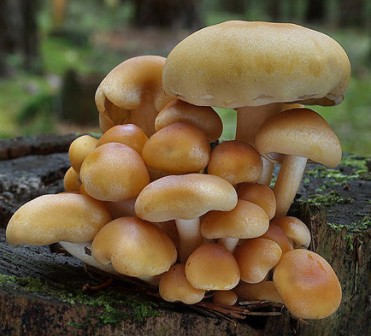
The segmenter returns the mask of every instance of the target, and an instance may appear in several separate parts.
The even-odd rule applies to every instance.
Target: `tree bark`
[[[100,284],[104,279],[101,274],[95,273],[92,279],[79,261],[50,247],[11,247],[5,241],[4,229],[12,213],[23,203],[42,194],[62,191],[62,178],[69,165],[67,153],[68,147],[74,136],[69,137],[23,138],[0,142],[0,148],[7,148],[0,162],[0,227],[0,334],[5,336],[24,335],[120,335],[124,334],[137,335],[149,334],[154,335],[257,335],[299,335],[303,336],[316,335],[366,335],[370,327],[369,317],[370,231],[371,161],[354,155],[346,156],[338,169],[328,170],[309,164],[302,185],[290,213],[299,217],[309,226],[312,234],[311,249],[323,256],[333,267],[339,278],[343,289],[343,300],[337,312],[328,318],[322,320],[302,321],[292,318],[284,308],[278,316],[248,316],[244,319],[223,317],[196,306],[187,306],[162,302],[154,291],[131,279],[126,281],[116,280],[107,288],[96,291],[81,291],[87,283],[95,285]]]

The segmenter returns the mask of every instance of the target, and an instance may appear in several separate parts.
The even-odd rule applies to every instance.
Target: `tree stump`
[[[343,301],[337,312],[328,318],[321,320],[304,321],[293,318],[283,307],[275,316],[247,314],[244,318],[235,318],[209,311],[203,307],[164,303],[151,289],[132,279],[124,281],[115,279],[105,288],[93,290],[108,278],[98,272],[89,273],[80,261],[59,251],[52,246],[35,247],[27,246],[14,248],[6,243],[4,230],[10,217],[20,205],[42,194],[62,191],[62,179],[69,166],[67,151],[70,143],[77,135],[50,137],[20,138],[0,142],[0,255],[0,335],[8,336],[23,335],[151,335],[305,335],[366,335],[370,327],[369,317],[370,309],[369,299],[371,188],[370,160],[352,155],[345,156],[340,166],[331,170],[312,165],[308,166],[296,200],[290,212],[308,224],[312,234],[311,249],[323,256],[333,267],[341,282],[343,291]]]

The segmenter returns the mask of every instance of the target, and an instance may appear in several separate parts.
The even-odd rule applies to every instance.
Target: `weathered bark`
[[[290,212],[303,219],[310,227],[312,234],[312,243],[310,248],[326,258],[337,273],[343,288],[343,301],[337,312],[328,318],[316,321],[300,321],[290,317],[285,308],[280,316],[249,316],[244,320],[230,320],[177,304],[167,304],[158,299],[152,291],[132,282],[114,281],[110,287],[96,292],[82,292],[83,284],[100,282],[89,277],[79,261],[71,257],[51,251],[49,247],[12,247],[6,244],[3,229],[0,234],[0,334],[5,336],[24,335],[141,335],[145,334],[158,335],[302,335],[366,335],[370,326],[369,317],[370,228],[371,206],[369,202],[371,189],[370,163],[363,158],[348,156],[338,170],[329,170],[309,166],[295,204]],[[0,226],[5,227],[10,215],[23,203],[41,194],[58,192],[62,190],[61,178],[69,165],[66,144],[64,153],[52,153],[54,147],[61,151],[62,138],[56,136],[55,140],[21,139],[6,142],[8,149],[5,153],[17,153],[12,147],[21,147],[26,156],[8,154],[0,164],[1,187],[0,192]],[[34,148],[36,143],[45,149],[41,151]],[[67,144],[74,137],[68,137]],[[5,144],[0,142],[0,149]]]

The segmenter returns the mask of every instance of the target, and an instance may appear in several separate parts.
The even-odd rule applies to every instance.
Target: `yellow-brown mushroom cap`
[[[132,123],[141,127],[148,137],[154,133],[154,121],[157,114],[171,99],[164,94],[162,87],[162,72],[165,59],[164,57],[152,55],[145,55],[130,58],[122,62],[110,71],[100,84],[97,90],[95,98],[97,107],[100,114],[100,121],[103,131],[116,124],[128,123]]]
[[[257,182],[261,176],[263,167],[260,154],[251,145],[235,140],[226,141],[219,144],[213,149],[208,166],[208,173],[219,176],[229,181],[231,184],[236,185],[243,182]]]
[[[337,166],[341,160],[342,152],[339,140],[326,121],[317,113],[309,109],[302,108],[284,111],[273,116],[266,121],[261,127],[255,139],[255,144],[258,151],[263,155],[267,157],[276,153],[303,157],[331,168]]]
[[[305,223],[299,219],[295,217],[291,216],[284,216],[279,218],[274,219],[271,223],[279,227],[284,231],[286,235],[292,242],[295,248],[308,248],[310,244],[311,240],[311,234],[309,229]]]
[[[137,197],[135,205],[135,210],[138,217],[154,222],[160,222],[175,219],[193,219],[202,215],[211,210],[222,210],[227,211],[233,209],[237,203],[237,193],[231,184],[225,180],[217,176],[202,174],[187,174],[185,175],[169,175],[152,182],[145,187]]]
[[[226,107],[258,106],[278,102],[297,102],[330,105],[338,103],[342,100],[350,78],[350,62],[344,50],[335,40],[324,34],[298,25],[286,23],[227,21],[222,23],[204,28],[192,34],[178,44],[168,55],[163,72],[163,83],[165,92],[169,95],[196,105]]]
[[[146,142],[147,142],[148,138],[144,132],[141,128],[133,124],[126,124],[122,125],[116,125],[112,127],[103,134],[97,142],[96,147],[101,145],[107,143],[115,142],[120,143],[127,145],[135,150],[141,155],[143,147]]]
[[[234,255],[239,266],[242,281],[249,283],[258,283],[264,280],[267,275],[268,275],[269,271],[275,267],[279,261],[282,255],[282,251],[278,244],[271,240],[262,238],[249,239],[246,240],[234,250]]]
[[[206,290],[228,290],[234,288],[238,283],[240,279],[240,274],[237,263],[231,252],[221,245],[208,243],[199,246],[187,259],[185,269],[186,277],[193,287]]]
[[[91,153],[87,157],[84,161],[81,167],[80,176],[84,189],[88,194],[97,199],[107,201],[120,201],[135,198],[139,193],[149,182],[149,174],[142,158],[134,149],[126,145],[118,143],[108,143],[98,147]]]
[[[19,208],[10,219],[6,231],[7,240],[10,244],[17,245],[25,244],[36,245],[47,245],[61,241],[65,241],[75,243],[83,243],[90,242],[94,237],[100,228],[111,220],[111,215],[102,203],[86,195],[64,192],[66,193],[42,195],[28,202]]]
[[[222,120],[216,112],[210,106],[196,106],[180,100],[174,100],[169,103],[160,111],[155,120],[155,129],[157,131],[175,122],[187,122],[200,129],[206,136],[210,142],[217,140],[221,136],[223,128]]]
[[[71,165],[76,172],[79,173],[82,164],[85,158],[95,149],[98,139],[90,135],[82,135],[74,140],[70,145],[68,155],[69,153],[69,158]]]
[[[239,199],[247,200],[256,204],[263,208],[266,212],[270,220],[274,217],[276,210],[276,201],[275,196],[273,190],[269,186],[257,183],[242,183],[237,186],[237,191]]]
[[[229,238],[245,239],[258,237],[264,234],[269,229],[269,220],[265,211],[259,206],[251,202],[243,200],[238,200],[236,207],[229,211],[210,211],[201,218],[201,233],[206,239]]]
[[[137,277],[147,277],[161,274],[167,271],[171,265],[175,263],[177,256],[176,248],[170,238],[156,226],[152,223],[144,221],[135,217],[121,217],[106,224],[96,235],[92,243],[92,252],[97,261],[105,265],[112,264],[113,268],[118,272],[125,275]]]
[[[201,301],[205,295],[205,290],[193,288],[186,277],[185,272],[185,264],[176,264],[171,266],[169,270],[163,274],[161,276],[159,284],[159,294],[165,301],[172,302],[180,301],[186,304],[194,304]]]
[[[142,155],[144,161],[149,168],[167,172],[170,174],[195,173],[204,169],[208,164],[210,157],[210,146],[208,140],[201,130],[190,124],[182,122],[176,122],[161,129],[150,137],[143,148]]]
[[[319,319],[327,317],[336,311],[340,304],[342,296],[342,290],[338,279],[333,269],[326,260],[314,252],[302,249],[295,249],[284,254],[274,271],[273,278],[275,285],[287,308],[295,317],[305,319]]]

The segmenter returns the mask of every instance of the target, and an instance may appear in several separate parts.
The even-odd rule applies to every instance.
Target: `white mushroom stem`
[[[221,238],[218,240],[218,244],[223,246],[228,250],[231,252],[233,252],[237,246],[239,241],[239,238]]]
[[[114,269],[111,265],[105,265],[99,262],[93,257],[92,252],[91,243],[73,243],[62,241],[59,242],[59,244],[69,253],[74,257],[78,259],[84,263],[96,268],[113,275],[119,276],[120,274],[116,271]],[[137,278],[149,284],[154,286],[158,286],[159,280],[159,276],[149,276],[145,277]]]
[[[179,258],[181,262],[185,262],[189,256],[198,246],[202,244],[203,240],[200,231],[200,221],[199,217],[198,218],[188,220],[184,219],[177,219],[175,220],[178,233],[179,237]]]
[[[262,157],[262,161],[263,165],[262,174],[260,178],[257,182],[257,183],[265,185],[270,186],[271,181],[275,165],[274,162]]]
[[[258,106],[249,106],[237,108],[237,119],[236,134],[235,139],[239,141],[247,143],[254,146],[256,134],[263,123],[271,116],[283,110],[284,103],[273,103],[268,105]],[[271,179],[274,167],[274,163],[266,159],[262,159],[263,163],[263,169],[262,176],[258,183],[267,185],[269,186]]]
[[[296,194],[299,188],[306,165],[307,161],[307,157],[296,156],[290,155],[286,155],[283,160],[281,164],[280,170],[275,184],[273,189],[277,202],[275,219],[286,215],[290,207],[294,200]]]

